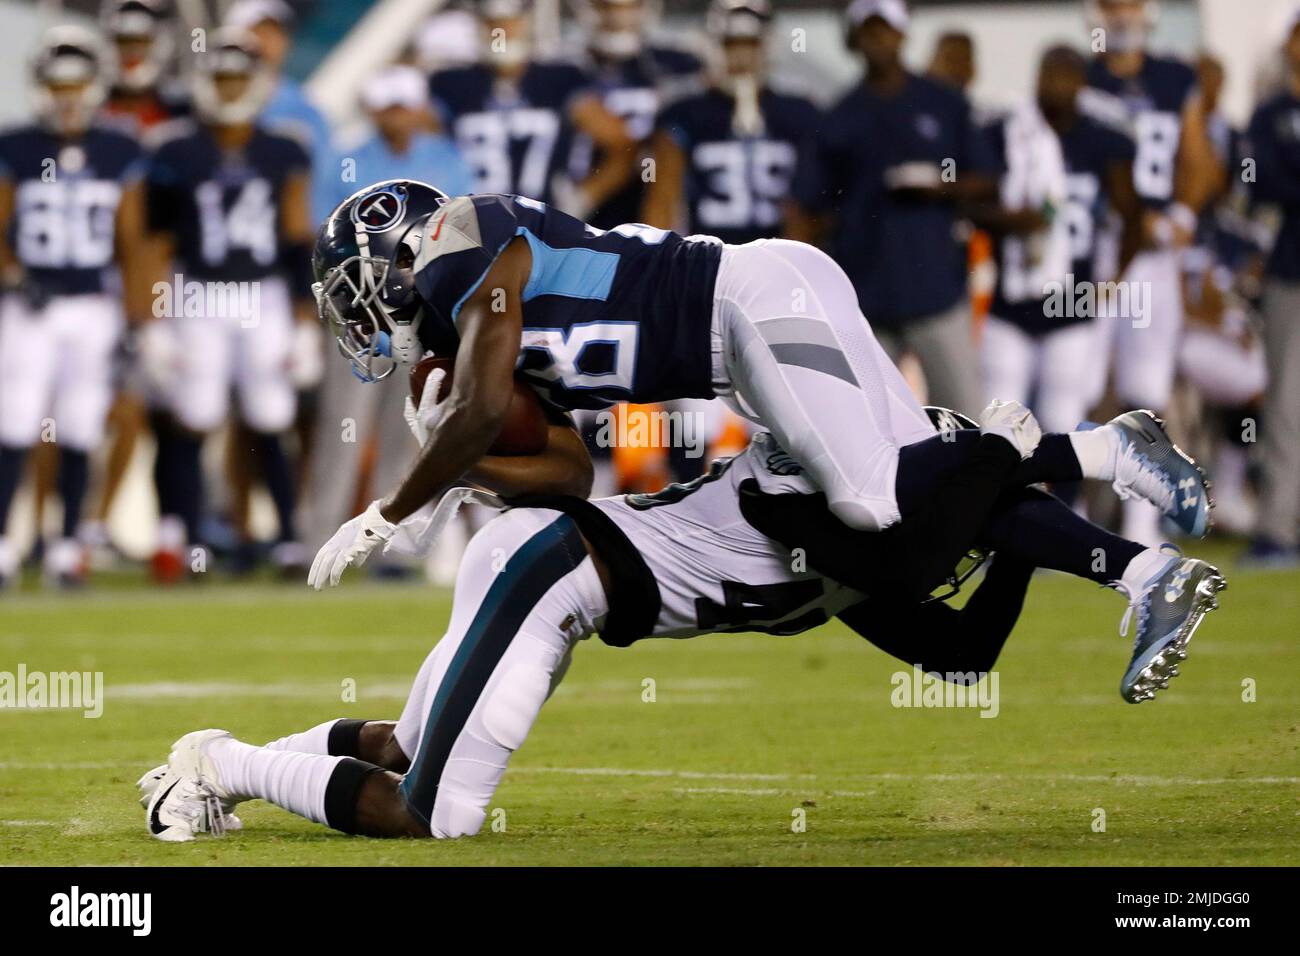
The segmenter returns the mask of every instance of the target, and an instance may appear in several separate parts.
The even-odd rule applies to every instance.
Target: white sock
[[[237,800],[262,799],[318,823],[328,824],[325,812],[325,796],[328,783],[337,765],[348,758],[260,748],[229,738],[220,738],[208,744],[205,752],[216,766],[221,787]]]
[[[1069,433],[1070,440],[1084,478],[1108,481],[1113,481],[1115,477],[1115,465],[1119,439],[1118,430],[1110,425],[1103,425],[1094,429]]]
[[[1156,506],[1135,496],[1122,502],[1122,517],[1121,536],[1151,548],[1158,547],[1165,539],[1161,531],[1161,512]]]
[[[1161,572],[1176,557],[1157,548],[1147,548],[1131,559],[1119,580],[1129,596],[1138,597],[1150,581]]]
[[[341,718],[337,718],[316,726],[306,731],[285,736],[265,744],[263,749],[323,755],[329,755],[329,737],[332,729]]]

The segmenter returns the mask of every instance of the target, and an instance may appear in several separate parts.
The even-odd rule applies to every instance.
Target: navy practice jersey
[[[1070,273],[1076,286],[1093,280],[1097,243],[1109,211],[1108,178],[1115,165],[1132,163],[1136,146],[1126,133],[1081,115],[1068,130],[1058,137],[1066,171],[1067,197],[1065,207],[1056,213],[1064,217],[1068,228],[1070,248]],[[1023,238],[1007,236],[996,244],[998,281],[990,313],[1033,333],[1047,332],[1090,318],[1086,316],[1062,315],[1054,318],[1046,315],[1041,297],[1012,302],[1006,294],[1007,282],[1013,288],[1017,286],[1011,273],[1021,254],[1016,246],[1023,247]],[[999,121],[988,127],[990,146],[1005,173],[1005,121]]]
[[[1243,153],[1256,161],[1255,181],[1251,187],[1252,201],[1257,204],[1276,205],[1282,216],[1282,222],[1269,257],[1267,271],[1270,276],[1292,283],[1300,281],[1300,98],[1289,91],[1282,91],[1260,104],[1253,115]]]
[[[902,91],[884,98],[862,83],[850,90],[821,120],[817,161],[799,169],[794,192],[804,209],[834,214],[836,221],[830,244],[833,256],[853,281],[863,312],[874,327],[890,329],[952,309],[967,293],[967,257],[965,240],[959,236],[956,204],[921,200],[886,189],[885,170],[903,163],[924,162],[959,176],[995,173],[985,137],[973,122],[969,103],[959,91],[923,76],[909,75]]]
[[[478,65],[436,72],[430,80],[430,90],[446,128],[450,132],[475,178],[475,192],[517,194],[551,202],[554,178],[563,172],[575,137],[570,115],[575,100],[591,92],[591,79],[574,64],[530,62],[516,84],[499,83],[493,70]]]
[[[696,57],[684,51],[661,47],[647,47],[636,57],[589,67],[595,91],[608,111],[622,119],[629,136],[639,144],[647,140],[654,127],[657,115],[665,105],[695,87],[703,66]],[[638,219],[645,186],[639,170],[628,184],[590,214],[590,223],[604,229]],[[580,181],[591,171],[595,159],[591,142],[584,136],[579,136],[575,145],[571,167],[573,178]]]
[[[79,139],[68,143],[34,124],[0,134],[0,176],[14,187],[14,209],[9,231],[9,243],[28,277],[49,295],[69,295],[101,292],[114,257],[116,215],[124,188],[138,181],[143,171],[142,149],[131,137],[104,126],[94,125]]]
[[[309,156],[297,140],[255,127],[251,139],[237,152],[223,152],[206,128],[182,119],[169,130],[153,152],[147,177],[150,230],[172,235],[177,265],[190,277],[215,281],[250,281],[276,273],[281,269],[280,206],[284,183],[292,176],[310,170]]]
[[[1194,69],[1179,61],[1147,54],[1139,73],[1131,78],[1116,78],[1100,56],[1091,61],[1088,68],[1089,94],[1081,99],[1081,105],[1113,114],[1117,112],[1126,119],[1136,145],[1133,173],[1135,188],[1144,205],[1161,210],[1172,202],[1178,151],[1181,138],[1183,107],[1198,85]]]
[[[502,194],[454,198],[428,219],[415,265],[416,289],[426,309],[419,333],[425,347],[443,356],[454,352],[459,338],[457,322],[462,304],[478,287],[498,255],[515,236],[524,236],[532,253],[531,273],[523,292],[523,334],[516,368],[544,397],[563,409],[602,408],[621,401],[647,402],[690,397],[712,397],[710,333],[713,291],[722,247],[718,242],[685,238],[640,224],[623,225],[607,233],[531,199]]]
[[[673,138],[685,156],[685,192],[690,232],[710,234],[735,245],[780,234],[783,219],[781,204],[790,195],[793,177],[801,159],[806,162],[813,149],[812,131],[817,127],[817,110],[809,100],[764,89],[758,96],[764,127],[762,134],[740,137],[733,130],[735,99],[720,90],[713,89],[679,100],[663,112],[657,126]]]

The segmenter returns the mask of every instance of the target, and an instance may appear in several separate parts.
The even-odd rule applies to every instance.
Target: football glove
[[[380,512],[379,503],[377,499],[360,515],[343,524],[318,552],[309,571],[308,585],[320,591],[328,581],[329,586],[337,586],[345,569],[349,566],[361,566],[375,549],[387,543],[396,532],[398,526],[387,521]]]
[[[984,409],[979,418],[981,434],[993,434],[1003,438],[1015,448],[1023,461],[1031,456],[1041,440],[1041,429],[1031,411],[1017,401],[1006,402],[995,399]]]
[[[425,382],[418,407],[414,403],[409,395],[405,398],[404,409],[404,417],[411,431],[422,449],[427,443],[430,435],[443,413],[443,408],[436,398],[447,373],[445,368],[438,367],[431,370]]]

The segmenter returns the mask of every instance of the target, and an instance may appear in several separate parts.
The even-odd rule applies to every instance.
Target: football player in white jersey
[[[1122,276],[1131,294],[1128,305],[1101,316],[1106,346],[1113,356],[1113,379],[1116,394],[1122,406],[1164,410],[1170,401],[1183,317],[1180,259],[1194,238],[1199,210],[1219,190],[1224,172],[1215,157],[1207,132],[1206,116],[1194,69],[1187,64],[1149,52],[1149,40],[1158,9],[1154,0],[1088,0],[1087,9],[1095,37],[1105,45],[1088,67],[1088,86],[1080,100],[1081,108],[1103,122],[1120,122],[1129,128],[1136,145],[1132,180],[1145,210],[1144,243]],[[1143,502],[1125,501],[1124,535],[1150,543],[1159,541],[1158,513]],[[1104,387],[1099,375],[1097,392]]]
[[[521,746],[545,701],[563,677],[576,643],[598,632],[604,642],[623,647],[643,637],[689,637],[728,630],[796,634],[836,616],[901,660],[972,683],[991,667],[1013,627],[1034,567],[1047,566],[1108,583],[1127,596],[1139,620],[1135,652],[1120,689],[1130,703],[1149,698],[1175,674],[1189,638],[1225,583],[1209,564],[1124,541],[1082,520],[1056,498],[1018,484],[1017,471],[1040,443],[1038,425],[1022,405],[993,402],[978,425],[942,410],[939,433],[924,442],[953,452],[953,466],[902,498],[909,518],[885,532],[855,532],[835,519],[799,464],[763,432],[737,457],[717,462],[702,478],[655,493],[591,501],[560,495],[523,500],[478,532],[463,558],[447,634],[425,660],[397,723],[339,719],[255,748],[218,729],[190,733],[175,743],[168,762],[140,779],[150,833],[176,843],[235,824],[228,812],[241,800],[260,798],[340,831],[377,836],[453,837],[478,833],[511,754]],[[994,549],[993,563],[975,595],[960,612],[928,597],[971,548]],[[580,456],[582,446],[571,438],[555,448],[559,460]],[[554,476],[569,468],[548,453],[535,457]],[[804,549],[808,567],[793,559],[792,547]],[[1094,570],[1098,547],[1110,572]]]

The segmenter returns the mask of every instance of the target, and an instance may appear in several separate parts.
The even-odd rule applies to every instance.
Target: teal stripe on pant
[[[530,537],[511,557],[491,585],[444,674],[427,717],[416,757],[400,788],[411,810],[427,823],[431,820],[441,777],[451,751],[499,661],[538,602],[554,584],[579,566],[588,555],[575,522],[563,515]]]

